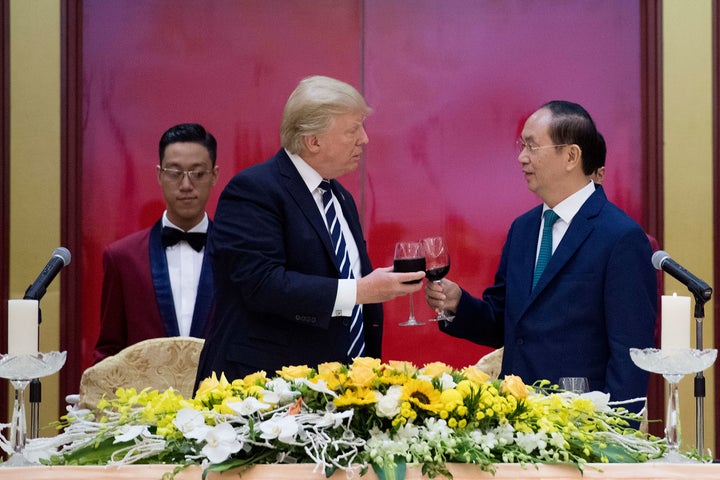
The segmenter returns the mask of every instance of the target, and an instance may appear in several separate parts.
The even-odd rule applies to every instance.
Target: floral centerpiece
[[[202,464],[206,473],[262,463],[314,463],[327,477],[340,468],[350,475],[365,474],[371,467],[383,478],[403,478],[406,464],[422,465],[423,472],[431,478],[440,475],[452,478],[445,464],[451,462],[473,463],[490,472],[496,463],[569,463],[581,469],[589,462],[642,462],[663,454],[664,441],[629,427],[641,418],[621,407],[610,408],[604,394],[580,395],[559,391],[545,381],[528,387],[518,377],[510,376],[490,382],[486,373],[473,366],[458,370],[441,363],[431,363],[419,368],[409,362],[383,362],[373,358],[357,358],[351,366],[328,362],[314,369],[303,366],[285,367],[272,378],[261,372],[230,382],[222,375],[205,379],[192,399],[186,399],[171,389],[164,392],[118,388],[116,399],[100,401],[95,411],[72,411],[60,420],[62,431],[57,437],[30,440],[24,455],[52,465],[165,463],[181,465]]]

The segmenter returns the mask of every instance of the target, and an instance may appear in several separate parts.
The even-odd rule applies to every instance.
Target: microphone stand
[[[28,433],[28,438],[37,438],[39,434],[39,409],[42,395],[41,390],[41,384],[40,379],[36,378],[31,380],[29,393],[30,413],[30,429]],[[42,314],[39,305],[39,298],[38,300],[38,351],[40,351],[40,326],[42,319]]]
[[[704,408],[705,386],[705,379],[702,371],[696,373],[694,380],[694,393],[696,401],[696,447],[698,455],[703,455],[704,447]],[[710,299],[710,295],[698,295],[697,292],[694,296],[695,300],[695,308],[694,313],[696,324],[696,347],[699,351],[703,349],[703,332],[704,304]]]

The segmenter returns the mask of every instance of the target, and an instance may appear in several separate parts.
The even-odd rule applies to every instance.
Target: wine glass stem
[[[413,293],[409,294],[409,320],[411,321],[415,321],[414,309],[414,305],[413,296],[412,294]]]
[[[22,453],[25,447],[27,430],[26,425],[26,417],[24,395],[25,389],[30,381],[26,380],[12,380],[11,382],[15,390],[15,396],[11,428],[11,446],[15,453]]]
[[[679,399],[678,384],[675,382],[669,382],[669,389],[667,413],[665,433],[666,437],[667,449],[669,453],[678,452],[680,441],[680,436]]]

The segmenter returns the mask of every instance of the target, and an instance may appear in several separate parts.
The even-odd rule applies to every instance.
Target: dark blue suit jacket
[[[346,353],[349,342],[349,317],[331,317],[337,291],[339,274],[330,237],[321,214],[309,189],[282,148],[274,157],[237,174],[224,189],[218,203],[210,246],[216,277],[216,313],[200,359],[198,382],[214,372],[219,376],[223,371],[228,379],[241,378],[247,374],[262,370],[271,375],[284,366],[303,365],[314,367],[323,362],[334,361],[347,362]],[[349,192],[333,179],[332,186],[359,250],[363,275],[370,273],[372,268],[361,229],[357,208]],[[382,305],[374,304],[363,306],[366,356],[381,357]]]
[[[607,199],[600,185],[573,219],[534,290],[532,282],[542,206],[537,207],[516,219],[510,228],[493,285],[485,290],[480,300],[463,291],[454,322],[441,326],[442,331],[485,345],[504,348],[501,375],[516,374],[529,384],[542,378],[556,383],[561,376],[588,376],[591,389],[609,392],[613,401],[646,396],[648,374],[634,365],[629,356],[629,347],[652,347],[657,304],[656,273],[651,263],[651,247],[641,227]]]

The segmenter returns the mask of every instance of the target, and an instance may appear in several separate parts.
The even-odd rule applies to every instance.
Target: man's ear
[[[582,151],[580,147],[576,144],[572,144],[568,150],[567,167],[568,171],[579,167],[582,171]]]
[[[315,153],[319,150],[320,146],[318,138],[316,135],[303,136],[303,142],[306,149],[311,153]]]

